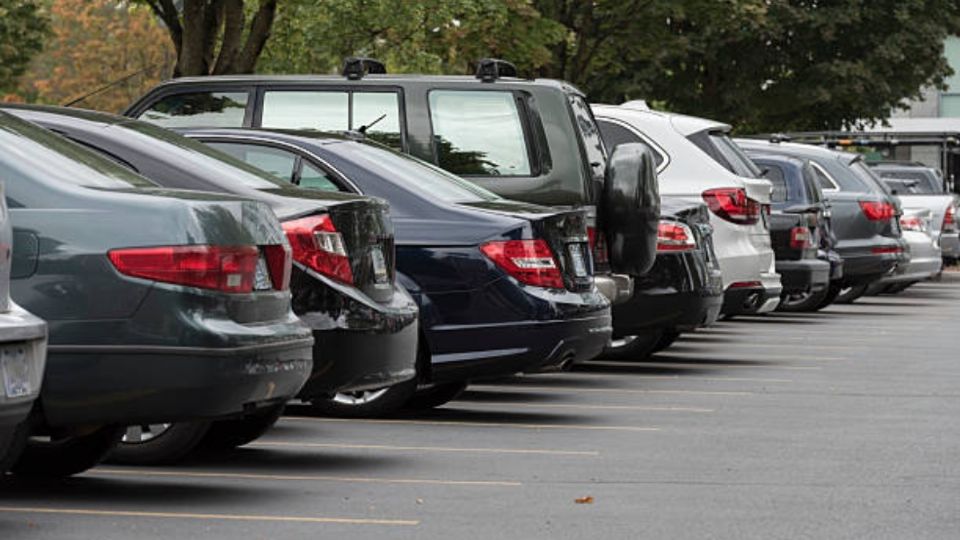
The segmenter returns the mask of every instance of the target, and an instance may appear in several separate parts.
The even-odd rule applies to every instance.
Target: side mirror
[[[660,197],[654,157],[649,148],[639,143],[618,145],[608,161],[602,195],[599,202],[598,223],[606,237],[611,266],[614,272],[637,276],[645,274],[652,267],[656,257],[657,235],[660,213]]]

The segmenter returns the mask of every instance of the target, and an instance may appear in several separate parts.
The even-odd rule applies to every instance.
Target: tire
[[[29,436],[30,426],[29,422],[25,421],[18,425],[0,430],[0,475],[10,470],[20,457],[26,445]]]
[[[48,441],[37,438],[29,438],[20,457],[10,470],[16,475],[57,478],[71,476],[85,471],[99,464],[117,445],[124,433],[124,428],[120,426],[104,426],[84,435],[52,438]]]
[[[887,294],[898,294],[906,290],[918,282],[908,282],[906,283],[902,283],[892,284],[886,287],[884,291]]]
[[[658,330],[654,330],[647,333],[635,336],[629,336],[611,342],[601,355],[601,358],[623,361],[642,361],[648,359],[657,349],[657,347],[664,335],[664,331]]]
[[[841,286],[836,283],[831,283],[828,289],[827,288],[827,293],[822,302],[817,308],[816,310],[822,309],[834,303],[841,290]]]
[[[264,435],[280,419],[286,404],[280,404],[256,412],[241,419],[214,421],[195,451],[206,453],[212,453],[225,452],[250,443]]]
[[[835,302],[839,304],[852,304],[866,293],[869,285],[866,284],[862,285],[858,285],[842,289],[836,298]]]
[[[404,408],[415,410],[426,410],[435,408],[443,405],[455,399],[467,388],[467,382],[455,382],[436,385],[421,391],[416,392],[405,404]]]
[[[825,302],[832,293],[834,297],[840,290],[831,293],[831,288],[827,287],[820,291],[811,293],[803,293],[796,295],[782,295],[780,304],[776,311],[797,313],[804,312],[815,312],[829,305],[833,301]]]
[[[156,424],[140,426],[130,426],[124,430],[124,437],[107,459],[112,463],[135,465],[160,465],[174,463],[181,460],[195,450],[212,425],[210,421],[197,421],[168,424]]]
[[[670,330],[665,330],[656,344],[654,348],[654,352],[660,352],[670,347],[680,336],[681,332],[672,329]]]
[[[347,418],[366,418],[383,416],[395,413],[401,409],[415,393],[417,385],[416,379],[378,390],[353,393],[343,393],[327,398],[311,400],[311,410],[319,415]]]

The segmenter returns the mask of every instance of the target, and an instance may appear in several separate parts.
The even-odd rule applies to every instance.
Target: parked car
[[[611,162],[583,93],[564,81],[516,78],[516,69],[506,61],[488,59],[478,62],[477,76],[386,75],[385,67],[374,59],[347,59],[342,76],[223,76],[173,79],[162,83],[132,104],[124,114],[166,127],[245,127],[292,130],[355,131],[461,176],[505,198],[560,208],[585,207],[595,248],[616,247],[615,251],[597,254],[595,280],[600,291],[614,303],[632,299],[632,280],[650,270],[656,255],[659,197],[653,171],[640,166],[640,152],[622,152],[616,161],[621,169],[635,168],[639,172],[631,179],[619,174],[624,185],[614,190],[607,181]],[[646,316],[637,321],[614,317],[614,324],[621,335],[646,326]]]
[[[842,302],[853,301],[865,292],[866,287],[893,272],[899,262],[905,260],[906,245],[901,236],[899,221],[901,210],[898,203],[866,165],[859,154],[836,151],[809,145],[785,142],[775,138],[771,140],[737,139],[737,143],[747,151],[790,156],[809,160],[816,175],[817,181],[830,206],[832,227],[837,239],[837,249],[844,261],[843,277],[839,283],[831,283],[830,297]]]
[[[938,238],[940,233],[933,230],[933,223],[940,221],[933,219],[930,208],[904,208],[900,223],[903,238],[907,244],[908,260],[901,262],[894,273],[883,278],[868,288],[867,293],[898,293],[917,283],[933,278],[941,273],[943,262],[942,252]],[[915,181],[905,181],[894,179],[883,179],[884,183],[895,193],[906,189],[903,184],[913,184]],[[901,201],[910,199],[899,196]]]
[[[633,301],[613,305],[613,316],[647,322],[642,332],[631,335],[615,335],[605,352],[606,357],[629,360],[640,360],[668,347],[683,333],[714,324],[719,316],[723,301],[722,276],[713,246],[713,229],[710,223],[709,212],[704,204],[691,202],[677,197],[666,196],[661,199],[661,220],[659,225],[657,258],[652,269],[645,275],[636,279]]]
[[[764,177],[772,183],[771,237],[777,260],[777,271],[781,274],[784,290],[779,309],[783,311],[816,311],[830,304],[830,281],[838,282],[842,277],[842,259],[834,249],[836,241],[831,225],[830,208],[819,187],[810,160],[760,152],[748,152],[748,156],[760,168],[764,170]]]
[[[771,243],[765,208],[770,204],[770,182],[759,178],[760,172],[729,138],[730,126],[710,120],[649,110],[642,102],[631,102],[618,106],[594,105],[593,109],[606,140],[646,145],[655,154],[661,193],[682,198],[691,202],[706,203],[710,210],[717,256],[723,277],[724,294],[723,313],[729,315],[770,312],[779,304],[782,289],[780,279],[775,269],[775,258]]]
[[[48,322],[50,346],[41,393],[28,445],[12,470],[21,474],[64,476],[87,470],[113,449],[128,425],[208,420],[276,406],[295,396],[310,374],[313,341],[309,330],[292,314],[288,281],[290,262],[289,247],[275,215],[262,203],[226,196],[156,188],[143,178],[43,128],[0,111],[0,176],[4,177],[14,234],[10,295],[19,304]],[[185,432],[180,444],[192,443]]]
[[[384,200],[343,193],[302,189],[203,144],[154,125],[115,115],[74,109],[19,106],[7,110],[121,162],[158,185],[173,188],[237,194],[269,204],[279,218],[293,249],[294,268],[290,279],[294,312],[314,331],[313,373],[297,398],[340,409],[367,414],[379,413],[402,406],[415,391],[418,347],[418,311],[414,301],[398,281],[395,269],[394,231]],[[215,423],[201,444],[208,447],[238,446],[254,440],[279,418],[281,408],[246,419],[247,429],[239,430],[236,421]],[[127,438],[119,455],[126,460],[154,460],[161,436]],[[266,153],[260,165],[274,169],[285,164],[283,155]],[[135,426],[136,434],[151,433],[152,426]],[[310,172],[305,172],[301,183],[310,182]]]
[[[960,258],[960,229],[957,222],[957,209],[960,204],[960,197],[946,190],[938,170],[920,164],[889,162],[871,164],[872,170],[885,180],[901,180],[907,182],[903,185],[888,185],[899,198],[904,209],[928,209],[931,213],[929,232],[938,240],[944,259],[954,261]]]
[[[599,354],[611,336],[610,305],[595,286],[588,243],[586,214],[581,210],[561,210],[503,199],[489,191],[420,160],[368,141],[333,135],[241,130],[186,130],[187,135],[256,166],[270,170],[278,178],[312,189],[359,193],[384,198],[391,204],[396,234],[398,276],[420,306],[422,358],[418,371],[420,388],[409,405],[417,408],[436,407],[454,398],[471,381],[517,373],[560,369]]]
[[[17,460],[26,442],[30,426],[29,417],[40,392],[46,359],[47,331],[45,322],[26,311],[10,299],[10,275],[12,263],[12,249],[13,233],[9,211],[4,197],[0,197],[0,382],[4,385],[0,389],[0,476]],[[4,188],[0,184],[0,195]]]

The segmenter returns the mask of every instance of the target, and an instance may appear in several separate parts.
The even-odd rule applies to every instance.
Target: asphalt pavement
[[[161,468],[102,467],[60,483],[0,478],[0,539],[315,539],[319,538],[516,539],[600,538],[619,539],[803,539],[953,539],[960,538],[960,277],[947,276],[942,282],[919,285],[900,295],[868,298],[816,314],[777,314],[736,319],[686,337],[648,363],[590,361],[569,373],[530,376],[473,386],[458,400],[436,411],[386,420],[352,421],[314,417],[294,406],[267,437],[228,456]]]

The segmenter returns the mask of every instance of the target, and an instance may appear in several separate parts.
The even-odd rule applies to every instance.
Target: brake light
[[[599,234],[595,227],[588,227],[588,240],[593,255],[594,261],[596,265],[609,265],[609,255],[605,238],[603,234]]]
[[[923,220],[917,216],[902,216],[900,219],[900,225],[903,230],[908,231],[923,232],[925,228]]]
[[[691,251],[697,248],[696,240],[691,229],[683,223],[665,220],[661,220],[658,225],[658,230],[657,253],[667,252],[670,253]]]
[[[748,225],[757,223],[760,217],[761,209],[760,203],[748,197],[745,190],[741,188],[719,188],[704,191],[702,197],[710,210],[719,217],[733,223]]]
[[[790,245],[792,249],[796,249],[801,250],[813,247],[813,236],[809,228],[804,226],[798,226],[791,229]]]
[[[283,222],[283,228],[291,247],[293,260],[323,275],[346,284],[353,284],[353,276],[350,262],[342,236],[336,229],[329,215],[324,214]]]
[[[534,240],[516,240],[488,242],[480,246],[480,251],[498,266],[520,282],[529,285],[541,287],[563,289],[564,285],[561,273],[551,249],[543,239]]]
[[[900,246],[885,246],[883,247],[875,247],[870,251],[874,254],[900,254],[904,249]]]
[[[735,282],[729,285],[727,289],[735,289],[756,288],[760,288],[764,285],[759,281],[745,281],[743,282]]]
[[[272,245],[264,246],[264,254],[270,274],[272,284],[274,289],[282,291],[289,288],[292,264],[290,247],[282,244]]]
[[[865,216],[871,221],[884,221],[892,219],[896,213],[895,207],[890,202],[864,201],[859,201],[859,204]]]
[[[944,219],[942,228],[943,232],[956,232],[957,228],[956,217],[955,212],[955,208],[952,204],[947,207]]]
[[[259,252],[255,246],[241,246],[231,247],[200,245],[185,246],[169,246],[119,249],[108,251],[108,258],[119,272],[126,275],[160,282],[214,290],[231,293],[250,293],[253,289]]]

